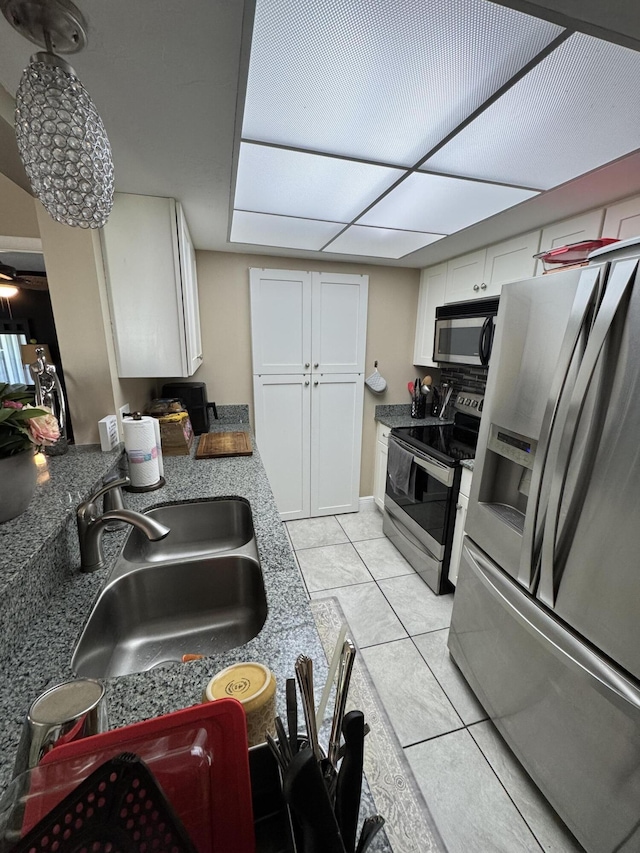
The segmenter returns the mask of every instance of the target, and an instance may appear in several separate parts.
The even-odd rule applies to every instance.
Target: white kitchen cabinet
[[[376,444],[374,474],[374,500],[377,507],[382,511],[384,508],[384,498],[386,486],[386,476],[388,452],[388,438],[391,431],[390,427],[378,422],[376,432]]]
[[[310,376],[302,374],[295,375],[273,374],[269,375],[254,376],[254,415],[256,435],[259,449],[282,519],[287,520],[309,517],[310,513],[310,453],[311,431],[311,397]]]
[[[417,313],[413,364],[424,366],[438,366],[433,360],[433,354],[435,330],[435,311],[437,307],[444,304],[446,300],[447,263],[443,263],[436,266],[422,270],[421,275]]]
[[[540,240],[540,231],[533,231],[449,261],[447,265],[446,303],[499,296],[503,283],[524,279],[534,275],[536,261],[533,257],[538,251]]]
[[[446,303],[471,300],[485,295],[480,286],[484,283],[484,273],[486,257],[486,248],[454,259],[447,263],[446,296]]]
[[[539,252],[547,251],[551,249],[569,244],[600,237],[602,232],[603,216],[603,209],[598,209],[567,220],[549,225],[542,230]],[[535,275],[541,275],[544,271],[543,262],[538,260]]]
[[[462,467],[460,489],[456,505],[456,518],[448,574],[448,578],[455,587],[457,580],[462,550],[467,511],[472,478],[472,472],[466,468]]]
[[[503,283],[534,276],[536,261],[533,256],[538,251],[540,232],[534,231],[424,270],[421,275],[414,350],[414,364],[424,366],[439,366],[433,360],[433,346],[435,330],[435,309],[443,304],[499,296]]]
[[[480,288],[480,293],[486,297],[499,296],[503,284],[528,278],[534,275],[536,262],[534,255],[538,252],[541,235],[541,231],[533,231],[487,248],[485,262],[483,278]]]
[[[311,472],[310,485],[311,493],[310,516],[318,516],[357,511],[359,507],[359,489],[362,431],[363,387],[362,377],[357,374],[328,374],[313,374],[311,388]]]
[[[366,331],[368,288],[368,277],[361,275],[312,272],[312,304],[311,308],[312,326],[311,342],[312,370],[324,373],[363,373],[365,365]]]
[[[253,373],[280,373],[287,374],[307,372],[360,373],[364,371],[368,285],[368,277],[359,275],[260,269],[250,269]]]
[[[602,237],[617,238],[621,240],[626,240],[640,235],[640,197],[635,197],[618,203],[605,209],[604,223],[602,230]]]
[[[359,275],[278,270],[250,269],[252,339],[256,436],[281,516],[285,520],[358,510],[361,453],[368,277]]]
[[[182,208],[174,199],[116,193],[112,213],[101,233],[103,257],[119,377],[185,377],[193,375],[202,362],[202,355],[195,255]]]
[[[287,270],[250,269],[253,374],[300,374],[311,370],[311,273]]]

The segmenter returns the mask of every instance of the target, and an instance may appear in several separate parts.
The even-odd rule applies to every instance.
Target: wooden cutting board
[[[252,455],[251,441],[248,433],[243,431],[233,432],[205,433],[200,436],[198,447],[195,455],[195,459],[203,459],[223,457]]]

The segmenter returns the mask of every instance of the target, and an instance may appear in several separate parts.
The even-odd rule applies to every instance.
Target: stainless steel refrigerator
[[[640,275],[640,242],[633,239],[591,255],[589,266],[503,286],[486,393],[449,640],[450,653],[518,759],[589,853],[640,852]]]

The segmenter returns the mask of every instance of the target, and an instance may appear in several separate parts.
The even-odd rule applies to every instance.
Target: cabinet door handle
[[[319,363],[315,362],[317,363],[314,363],[314,368],[318,368],[319,367]]]
[[[308,369],[310,367],[310,363],[306,362],[304,366]]]
[[[310,384],[308,380],[306,380],[304,384],[306,385],[304,386],[309,386],[309,384]]]
[[[480,286],[481,289],[484,290],[487,288],[487,287],[486,283],[482,283]]]
[[[480,289],[478,285],[476,284],[474,285],[473,286],[473,290],[477,292]]]
[[[317,386],[319,383],[320,382],[316,380],[315,382],[314,380],[314,386]]]

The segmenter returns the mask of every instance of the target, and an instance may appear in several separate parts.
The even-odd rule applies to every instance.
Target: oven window
[[[439,353],[444,354],[464,356],[479,356],[480,326],[470,326],[464,327],[456,326],[454,327],[441,327],[439,330],[438,345]]]
[[[447,507],[451,489],[434,478],[418,465],[414,465],[415,475],[415,486],[411,497],[397,494],[393,489],[388,474],[386,482],[386,492],[398,506],[402,508],[419,526],[433,537],[439,544],[444,545],[445,537],[445,527],[447,515]]]

